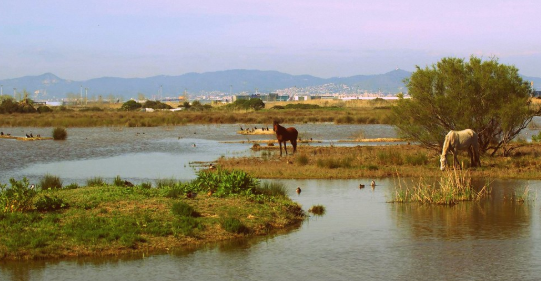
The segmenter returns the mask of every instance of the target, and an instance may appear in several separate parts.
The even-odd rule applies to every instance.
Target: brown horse
[[[287,149],[286,145],[287,141],[290,141],[293,147],[293,153],[297,152],[296,151],[297,143],[298,132],[295,128],[291,127],[287,128],[287,129],[279,124],[276,120],[273,123],[273,128],[276,133],[276,136],[280,146],[280,156],[282,156],[282,143],[284,143],[284,149],[287,156]]]

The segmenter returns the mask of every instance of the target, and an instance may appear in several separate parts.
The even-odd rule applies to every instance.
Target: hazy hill
[[[158,95],[161,89],[163,97],[169,96],[173,97],[182,94],[185,90],[191,95],[215,91],[227,93],[253,92],[257,90],[261,93],[266,93],[282,89],[294,87],[302,88],[307,87],[314,87],[328,83],[341,84],[364,91],[397,93],[405,90],[403,80],[411,75],[410,72],[398,69],[384,74],[372,75],[359,75],[347,77],[320,78],[308,75],[292,75],[275,71],[243,70],[231,70],[201,73],[188,73],[177,76],[157,76],[145,78],[127,78],[107,77],[92,79],[84,81],[76,81],[60,78],[50,72],[37,76],[28,76],[12,79],[0,80],[4,94],[13,94],[13,87],[19,92],[25,90],[29,92],[32,98],[65,98],[69,92],[78,96],[82,90],[83,96],[87,88],[89,97],[101,95],[105,98],[111,95],[116,97],[121,96],[125,99],[134,98],[140,93],[150,97]],[[541,78],[525,77],[528,81],[534,81],[535,85],[541,85]],[[37,96],[33,94],[37,91],[41,93]],[[43,96],[44,91],[48,94]]]

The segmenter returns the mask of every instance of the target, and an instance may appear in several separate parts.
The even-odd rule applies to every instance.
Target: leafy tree
[[[231,104],[228,105],[228,108],[249,110],[247,109],[259,110],[265,107],[265,103],[260,99],[259,98],[255,98],[253,99],[246,100],[242,99],[243,100],[237,100]]]
[[[512,149],[509,144],[529,123],[535,115],[539,114],[539,110],[534,110],[530,105],[530,97],[532,90],[530,84],[522,79],[518,73],[518,69],[513,66],[501,65],[495,57],[484,61],[472,55],[469,62],[458,58],[445,58],[436,64],[422,69],[417,66],[417,70],[405,81],[411,100],[400,97],[397,105],[392,107],[392,120],[403,136],[419,142],[427,147],[439,150],[442,146],[445,136],[449,130],[459,130],[470,128],[478,133],[480,146],[482,153],[492,148],[492,156],[502,147],[504,156]]]
[[[126,101],[121,107],[121,110],[128,111],[136,110],[142,107],[142,105],[138,103],[134,100],[128,100],[130,101]]]
[[[157,101],[147,100],[143,105],[144,108],[162,109],[171,109],[172,107],[170,105],[163,103],[159,101]]]

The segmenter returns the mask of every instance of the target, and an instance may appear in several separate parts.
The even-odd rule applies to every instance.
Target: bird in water
[[[300,189],[302,188],[298,187],[296,189],[296,193],[299,194],[300,194],[302,190]]]
[[[359,187],[361,189],[365,187],[365,185],[364,184],[360,184]]]
[[[372,187],[376,186],[376,184],[374,180],[371,181],[371,185]]]

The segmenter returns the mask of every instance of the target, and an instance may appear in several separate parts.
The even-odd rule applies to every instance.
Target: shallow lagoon
[[[422,280],[536,280],[541,272],[541,240],[540,211],[535,199],[541,187],[541,181],[493,181],[493,196],[488,200],[477,203],[462,203],[452,207],[387,203],[397,183],[392,179],[377,179],[377,185],[373,190],[368,185],[371,179],[351,180],[283,180],[293,199],[301,204],[305,210],[316,204],[324,205],[328,211],[322,216],[312,216],[297,229],[285,234],[210,246],[197,250],[148,256],[52,261],[0,262],[0,280],[283,280],[287,279],[336,280],[401,280],[405,279]],[[110,180],[117,175],[135,182],[150,181],[159,178],[193,179],[198,168],[193,161],[212,161],[220,156],[251,154],[248,143],[223,143],[223,141],[272,138],[272,136],[243,136],[235,134],[236,125],[190,126],[164,128],[125,128],[121,130],[108,128],[69,129],[67,142],[46,141],[28,142],[0,140],[2,183],[11,177],[29,176],[33,181],[48,173],[59,176],[66,182],[85,183],[86,179],[97,176]],[[340,126],[330,125],[324,130],[316,125],[297,125],[309,137],[338,145],[337,140],[355,138],[361,131],[367,138],[394,137],[394,130],[388,126],[372,125]],[[520,204],[511,199],[515,193],[522,193],[526,187],[530,190],[531,200]],[[32,131],[45,136],[50,129],[37,128]],[[303,188],[300,196],[294,192],[297,186]],[[359,189],[359,183],[367,184],[367,188]],[[315,133],[325,130],[329,135]]]

